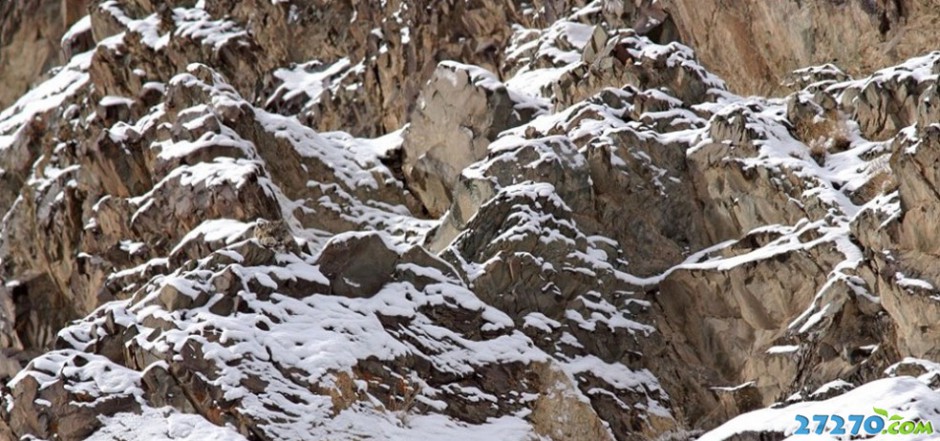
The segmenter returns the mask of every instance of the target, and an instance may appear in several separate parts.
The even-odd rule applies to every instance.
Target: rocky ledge
[[[780,440],[794,432],[794,413],[868,413],[873,406],[913,419],[940,421],[940,235],[940,52],[923,53],[896,66],[858,75],[828,63],[787,74],[786,93],[776,97],[739,96],[700,63],[691,48],[669,40],[683,35],[658,4],[629,9],[619,2],[323,2],[202,0],[197,2],[94,1],[62,37],[64,63],[0,114],[0,373],[3,377],[0,438],[29,440],[401,440],[457,438],[475,440]]]

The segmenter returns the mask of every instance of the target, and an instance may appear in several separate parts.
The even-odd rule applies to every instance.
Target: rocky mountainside
[[[729,82],[733,89],[741,93],[785,94],[789,71],[811,65],[834,62],[851,75],[864,76],[876,70],[937,49],[935,34],[940,24],[940,4],[935,0],[801,0],[795,1],[723,0],[658,0],[666,5],[670,18],[683,42],[694,48],[705,63]]]
[[[0,103],[10,104],[0,115],[0,371],[0,439],[43,440],[777,440],[795,436],[794,413],[859,414],[879,409],[940,424],[940,57],[919,29],[940,29],[929,1],[858,1],[744,2],[734,11],[724,2],[531,1],[183,1],[107,0],[94,2],[5,2],[0,9]],[[849,33],[883,46],[841,44]],[[743,96],[741,91],[775,91],[771,97]],[[772,38],[785,25],[793,36]]]

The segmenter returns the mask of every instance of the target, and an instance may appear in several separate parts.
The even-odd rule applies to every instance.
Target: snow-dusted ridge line
[[[196,218],[159,254],[109,267],[104,275],[126,298],[108,303],[59,332],[60,349],[39,356],[8,384],[15,388],[36,380],[39,395],[60,385],[93,406],[107,400],[126,400],[140,410],[101,417],[102,427],[91,439],[107,440],[129,435],[157,440],[244,439],[232,421],[243,421],[272,439],[431,439],[440,437],[522,440],[544,437],[534,425],[538,391],[556,392],[565,406],[586,405],[608,436],[623,413],[638,418],[640,427],[677,426],[682,397],[670,395],[656,365],[631,344],[668,347],[653,316],[668,293],[653,289],[680,273],[723,273],[794,254],[829,253],[824,282],[796,319],[784,321],[787,337],[751,350],[780,364],[802,355],[837,309],[836,286],[875,307],[882,302],[857,273],[868,257],[852,235],[852,224],[871,211],[891,221],[902,213],[897,191],[860,201],[852,196],[882,172],[890,172],[890,143],[865,140],[857,123],[846,121],[847,146],[819,161],[794,133],[785,100],[734,96],[680,44],[659,45],[629,34],[629,56],[696,73],[707,88],[707,103],[683,103],[666,88],[606,88],[565,108],[551,109],[553,83],[583,64],[583,51],[598,28],[562,19],[545,30],[517,29],[510,55],[524,65],[505,81],[477,66],[445,61],[440,66],[470,72],[472,84],[492,91],[505,87],[514,101],[538,110],[533,121],[503,132],[488,148],[487,157],[463,170],[462,178],[487,181],[493,192],[439,257],[428,254],[419,247],[442,221],[415,217],[403,198],[382,198],[384,194],[403,194],[406,186],[386,163],[401,155],[404,128],[377,139],[361,139],[344,132],[317,132],[293,117],[275,114],[247,101],[213,67],[194,62],[166,83],[149,83],[162,94],[199,90],[205,95],[181,110],[154,105],[133,123],[118,122],[104,129],[109,140],[125,148],[143,135],[160,130],[172,133],[139,145],[159,168],[149,189],[120,199],[129,206],[129,230],[146,228],[147,213],[164,209],[160,197],[257,189],[282,219]],[[662,200],[690,179],[633,142],[680,148],[684,161],[714,161],[776,183],[784,176],[800,182],[788,202],[801,217],[792,222],[769,222],[743,230],[743,236],[687,250],[666,269],[642,278],[631,273],[632,263],[617,256],[643,243],[620,243],[580,221],[585,202],[577,191],[595,188],[591,155],[606,155],[613,176],[639,175]],[[913,418],[936,418],[936,392],[928,387],[938,369],[932,361],[904,359],[927,372],[916,379],[896,377],[865,384],[832,399],[758,411],[731,420],[700,439],[719,440],[748,431],[787,432],[797,411],[860,412],[861,406],[877,405]],[[158,33],[161,17],[127,18],[117,1],[100,4],[156,53],[193,39],[215,51],[251,36],[237,22],[210,17],[203,4],[172,11],[174,32]],[[0,115],[0,151],[8,147],[31,117],[56,108],[87,86],[91,54],[80,54],[49,80]],[[230,420],[184,413],[148,402],[152,380],[179,367],[199,366],[198,380],[217,393],[212,402]],[[344,58],[320,66],[318,60],[273,70],[283,99],[307,96],[306,107],[337,91],[344,79],[362,67]],[[508,313],[517,287],[482,296],[504,262],[512,280],[521,266],[539,269],[525,284],[541,284],[540,299],[569,302],[560,311],[521,309],[518,318]],[[41,159],[25,183],[56,201],[66,198],[57,185],[84,169]],[[862,80],[830,86],[840,90],[896,79],[936,80],[926,69],[940,57],[934,54]],[[107,221],[117,197],[97,194],[82,230],[94,235]],[[524,380],[500,390],[479,376],[486,369],[528,370]],[[371,292],[358,264],[365,260],[377,266],[389,260],[388,276]],[[113,249],[133,257],[149,246],[131,231],[116,240]],[[896,271],[892,283],[910,291],[936,291],[933,284]],[[493,406],[500,412],[473,423],[461,420],[460,406]],[[740,123],[747,135],[746,143],[713,138],[720,125]],[[810,399],[853,387],[855,383],[837,380],[806,390]],[[584,344],[595,334],[612,334],[622,353]],[[713,393],[737,393],[761,386],[758,378],[732,387],[706,385]],[[552,182],[551,174],[521,175],[541,167],[571,172],[571,181]],[[617,415],[600,417],[592,406],[603,399],[616,403]],[[107,94],[98,105],[131,106],[131,99]],[[490,236],[480,236],[493,212],[505,215]],[[113,359],[94,352],[116,341],[122,353]],[[277,167],[297,166],[300,184],[288,180]],[[281,225],[280,236],[264,237],[263,225]],[[396,393],[426,414],[396,406]],[[559,280],[589,280],[565,292]],[[343,268],[325,269],[350,255],[358,259]],[[879,354],[885,347],[866,343],[858,349]],[[913,143],[918,136],[913,127],[898,134]],[[103,47],[124,41],[122,33],[100,43]],[[269,152],[283,145],[284,163]],[[362,290],[352,295],[338,293],[343,286]],[[40,397],[34,404],[51,408],[52,402]],[[14,408],[13,398],[5,395],[7,412]],[[82,250],[82,259],[101,259]]]
[[[31,90],[19,99],[11,106],[0,113],[0,150],[7,149],[14,142],[19,130],[33,117],[58,107],[70,97],[74,95],[88,83],[89,77],[87,72],[93,55],[93,50],[85,53],[76,55],[51,78]]]

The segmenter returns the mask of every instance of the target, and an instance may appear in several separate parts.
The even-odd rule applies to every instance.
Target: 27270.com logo
[[[799,426],[792,435],[826,434],[833,435],[888,435],[933,434],[932,421],[906,420],[900,415],[889,416],[886,410],[873,407],[874,415],[849,415],[844,418],[838,415],[813,415],[808,417],[799,413],[794,417]],[[811,427],[816,429],[811,431]]]

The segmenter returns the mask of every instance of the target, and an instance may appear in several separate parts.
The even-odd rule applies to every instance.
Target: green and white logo
[[[852,436],[863,435],[910,435],[933,434],[934,430],[930,421],[916,420],[906,420],[900,415],[889,415],[888,410],[873,407],[874,415],[849,415],[845,418],[838,415],[815,414],[810,417],[801,414],[795,415],[795,420],[799,425],[792,435],[826,434],[833,435],[848,435]],[[811,432],[812,423],[815,423],[815,430]]]

